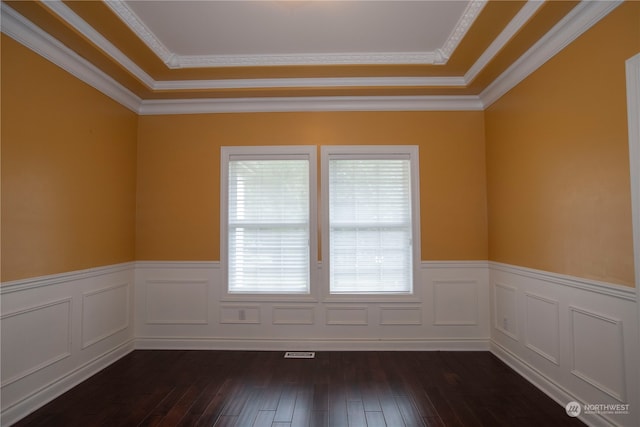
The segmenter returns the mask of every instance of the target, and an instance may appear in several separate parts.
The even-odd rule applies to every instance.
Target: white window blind
[[[388,294],[388,293],[412,293],[413,252],[412,248],[411,163],[408,155],[374,156],[338,156],[329,156],[329,232],[330,290],[332,294],[349,293]]]
[[[247,159],[231,156],[228,163],[228,289],[229,293],[309,293],[310,280],[309,159],[291,158],[286,159],[268,158]]]

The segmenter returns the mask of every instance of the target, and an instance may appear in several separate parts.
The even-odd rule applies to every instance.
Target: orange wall
[[[236,145],[318,145],[397,144],[420,145],[422,259],[427,260],[466,260],[487,259],[486,195],[483,124],[483,112],[305,112],[297,113],[218,114],[159,116],[140,116],[138,132],[138,197],[136,258],[140,260],[219,260],[219,187],[220,147]]]
[[[640,51],[640,3],[626,3],[619,7],[488,109],[485,117],[487,153],[489,233],[489,260],[632,286],[634,282],[625,81],[625,60]]]
[[[485,259],[633,286],[633,261],[626,117],[624,61],[640,50],[640,2],[626,2],[484,112],[324,112],[138,116],[3,35],[2,42],[2,281],[62,272],[132,260],[219,260],[219,147],[227,145],[417,144],[420,149],[422,259],[427,260],[464,260]]]
[[[136,134],[137,118],[135,114],[9,38],[2,34],[1,189],[1,278],[6,281],[82,269],[133,260],[135,233],[135,190]]]

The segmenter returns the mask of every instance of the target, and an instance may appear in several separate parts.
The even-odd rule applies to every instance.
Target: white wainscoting
[[[640,357],[635,289],[491,262],[477,261],[422,262],[416,282],[415,300],[346,301],[309,297],[298,299],[227,299],[218,262],[152,262],[129,263],[2,284],[2,425],[9,425],[136,348],[152,349],[319,350],[490,350],[562,405],[574,400],[584,404],[630,403],[631,415],[581,415],[589,426],[638,425],[638,361]]]
[[[489,350],[489,305],[488,270],[486,262],[422,262],[416,285],[417,300],[345,301],[308,297],[298,299],[286,297],[281,299],[226,298],[221,269],[218,262],[136,262],[135,299],[137,348],[153,349],[182,348],[275,350],[452,350]]]
[[[637,371],[640,357],[635,289],[492,262],[488,264],[490,272],[492,317],[491,334],[491,351],[563,406],[572,401],[582,404],[629,404],[630,414],[583,414],[579,417],[590,426],[640,426],[639,420]]]
[[[2,404],[1,425],[10,425],[133,350],[133,262],[92,269],[3,283],[0,288],[1,300],[1,382]]]

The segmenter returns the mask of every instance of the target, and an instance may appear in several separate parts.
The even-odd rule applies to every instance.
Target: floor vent
[[[291,351],[285,353],[284,358],[295,358],[310,359],[315,358],[315,352],[299,351]]]

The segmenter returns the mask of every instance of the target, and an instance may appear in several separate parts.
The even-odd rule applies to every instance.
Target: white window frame
[[[420,192],[419,183],[420,179],[418,146],[402,145],[381,145],[371,146],[358,145],[354,146],[321,146],[321,228],[322,255],[323,275],[322,279],[323,287],[323,299],[327,301],[372,302],[421,302],[421,286],[419,286],[421,256],[420,223]],[[329,199],[329,163],[331,159],[342,158],[376,158],[380,159],[396,157],[399,156],[407,157],[410,163],[411,185],[412,244],[412,293],[386,293],[382,294],[370,293],[348,293],[332,294],[330,288],[330,250],[329,245],[330,239],[329,232],[330,228]]]
[[[296,145],[292,146],[235,146],[221,147],[220,188],[220,255],[223,289],[222,301],[317,301],[315,295],[318,252],[317,229],[317,146],[310,146]],[[229,198],[229,161],[238,159],[249,160],[266,160],[307,159],[309,163],[309,244],[309,293],[243,293],[229,292],[229,252],[228,220]]]

